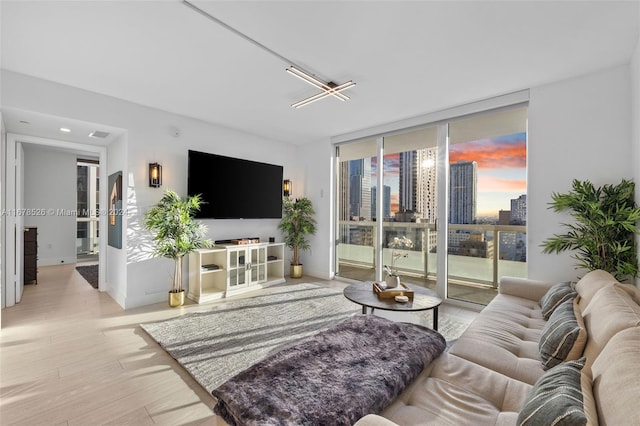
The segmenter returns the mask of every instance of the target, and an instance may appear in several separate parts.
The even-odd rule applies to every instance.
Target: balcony
[[[496,295],[499,278],[505,275],[520,277],[526,277],[526,225],[449,225],[448,284],[448,298],[486,305]],[[392,265],[391,258],[394,250],[406,256],[395,261],[394,267],[402,277],[403,281],[435,290],[437,269],[437,250],[435,225],[423,223],[385,222],[383,226],[383,244],[385,248],[394,237],[406,236],[413,241],[414,247],[409,250],[383,248],[383,265]],[[340,221],[339,242],[337,249],[338,262],[337,275],[347,278],[366,281],[375,279],[375,253],[374,249],[377,245],[375,229],[376,222],[366,221]]]

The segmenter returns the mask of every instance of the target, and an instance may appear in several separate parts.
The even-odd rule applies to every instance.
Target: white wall
[[[3,218],[0,222],[0,303],[0,308],[5,308],[6,304],[5,295],[6,293],[4,289],[7,281],[7,271],[4,262],[6,258],[5,229],[6,222]],[[0,113],[0,210],[5,208],[6,187],[4,174],[5,170],[6,134],[5,127],[1,111]],[[1,324],[1,314],[0,316],[0,326]]]
[[[528,276],[535,279],[552,280],[566,280],[575,279],[579,272],[574,270],[574,260],[567,254],[541,254],[540,243],[552,234],[566,231],[560,224],[571,219],[567,216],[556,213],[547,208],[552,192],[565,192],[570,189],[573,179],[587,179],[596,185],[619,182],[622,178],[631,179],[633,175],[631,150],[630,70],[627,65],[531,89],[530,94],[528,146]]]
[[[640,117],[640,34],[635,48],[630,67],[631,87],[632,135],[632,150],[631,161],[634,166],[634,172],[633,176],[636,184],[636,203],[640,206]],[[640,235],[635,239],[640,247]],[[636,281],[636,286],[640,287],[640,277]],[[639,22],[640,20],[640,9],[639,11]]]
[[[128,218],[125,214],[122,219],[123,221],[122,250],[108,245],[106,249],[107,253],[104,267],[106,271],[105,277],[106,283],[106,290],[121,306],[125,306],[127,290],[127,250],[124,248],[127,247],[127,222]],[[127,169],[127,135],[124,135],[111,143],[107,148],[107,157],[106,174],[107,178],[115,172],[122,171]],[[127,210],[128,198],[123,196],[123,210]],[[108,232],[101,232],[102,238],[107,238]],[[123,188],[126,181],[126,177],[123,173]],[[108,195],[108,187],[106,190]]]
[[[24,201],[24,208],[47,213],[34,215],[24,215],[23,224],[27,227],[34,226],[38,228],[38,265],[42,266],[76,262],[76,216],[63,214],[59,211],[76,212],[77,162],[76,155],[35,145],[24,144],[24,183],[23,187]],[[53,209],[54,213],[49,210]]]
[[[333,148],[329,140],[307,144],[299,149],[300,163],[305,171],[305,175],[298,178],[294,183],[294,197],[307,197],[312,201],[316,214],[317,225],[316,234],[310,238],[311,250],[302,252],[301,257],[305,275],[310,275],[326,279],[333,279],[333,273],[332,260],[334,256],[335,234],[331,220],[334,208],[334,192],[331,186],[333,170],[331,162]]]
[[[142,227],[142,215],[160,198],[164,189],[171,188],[186,196],[187,174],[187,150],[192,149],[275,164],[284,166],[284,176],[297,176],[300,168],[296,162],[296,147],[290,144],[207,123],[113,98],[3,70],[2,75],[3,86],[2,105],[126,129],[127,133],[125,167],[122,168],[127,194],[126,236],[123,240],[126,258],[107,249],[110,255],[109,268],[114,270],[107,279],[110,293],[125,308],[166,301],[172,273],[172,263],[169,259],[150,259],[150,236]],[[215,240],[251,236],[280,238],[277,230],[278,220],[206,220],[210,237]],[[148,188],[148,163],[156,161],[163,165],[163,188]],[[126,283],[114,282],[121,279],[122,268],[126,269]],[[180,135],[175,138],[173,128],[180,129]],[[231,176],[229,180],[220,184],[233,184]],[[108,148],[116,153],[120,148]],[[107,167],[113,171],[108,159]]]

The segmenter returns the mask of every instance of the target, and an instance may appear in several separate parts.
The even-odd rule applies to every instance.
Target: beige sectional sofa
[[[518,415],[535,384],[556,367],[545,370],[542,365],[538,342],[547,321],[542,317],[540,300],[554,283],[512,278],[502,278],[497,296],[478,316],[461,337],[450,349],[429,365],[403,393],[379,415],[368,415],[357,422],[357,426],[380,425],[518,425]],[[586,343],[583,354],[585,358],[582,370],[577,372],[578,392],[581,391],[587,425],[640,425],[640,292],[635,286],[619,284],[610,274],[603,271],[593,271],[586,274],[575,286],[577,311],[582,318],[586,332]],[[569,363],[562,363],[558,366],[568,368]],[[532,419],[528,424],[536,424]]]

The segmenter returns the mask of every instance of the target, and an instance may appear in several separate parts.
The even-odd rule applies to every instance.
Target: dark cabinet
[[[37,284],[37,253],[38,249],[37,242],[37,227],[25,227],[24,230],[23,247],[24,251],[23,272],[23,279],[24,284]]]

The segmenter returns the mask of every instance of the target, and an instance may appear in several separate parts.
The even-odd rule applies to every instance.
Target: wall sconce
[[[291,186],[291,182],[289,179],[285,179],[283,182],[283,193],[285,197],[286,197],[290,196],[292,188]]]
[[[149,186],[156,188],[160,187],[162,183],[162,166],[157,163],[149,163]]]

